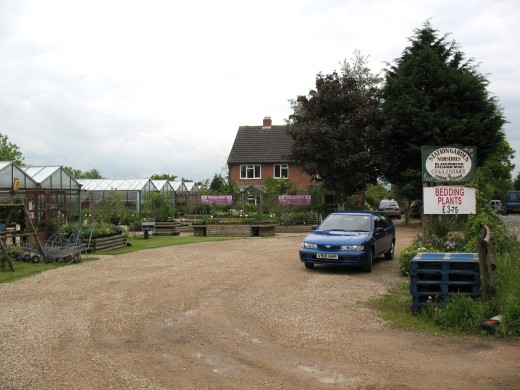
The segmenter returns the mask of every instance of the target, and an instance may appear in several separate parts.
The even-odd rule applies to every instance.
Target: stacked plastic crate
[[[414,314],[422,307],[430,305],[434,306],[448,302],[453,295],[459,294],[463,294],[478,298],[480,294],[480,276],[478,256],[476,253],[438,253],[424,252],[416,255],[411,261],[410,272],[411,281],[410,286],[410,291],[412,295],[412,301],[411,310]]]

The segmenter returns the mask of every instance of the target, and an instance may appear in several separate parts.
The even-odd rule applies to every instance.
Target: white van
[[[502,213],[502,202],[499,200],[491,200],[490,202],[490,206],[492,210],[496,213]]]

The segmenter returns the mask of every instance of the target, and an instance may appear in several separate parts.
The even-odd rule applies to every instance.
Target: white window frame
[[[273,177],[277,179],[288,179],[289,177],[289,164],[274,164],[273,171]],[[280,173],[278,176],[276,173],[277,167],[279,168]],[[282,173],[282,172],[284,169],[286,173],[285,177]]]
[[[240,179],[261,179],[261,165],[259,164],[241,164],[240,167]],[[244,169],[245,171],[245,175],[243,175]]]

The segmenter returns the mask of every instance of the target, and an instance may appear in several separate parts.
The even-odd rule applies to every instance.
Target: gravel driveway
[[[324,268],[306,270],[299,260],[297,252],[303,234],[285,234],[271,237],[196,244],[149,250],[68,266],[13,283],[0,285],[0,360],[0,389],[7,389],[339,389],[518,389],[520,385],[520,342],[471,337],[418,334],[401,330],[381,321],[367,303],[371,299],[385,293],[388,288],[406,280],[399,275],[397,261],[377,260],[372,273]],[[417,232],[398,224],[396,253],[407,245]]]

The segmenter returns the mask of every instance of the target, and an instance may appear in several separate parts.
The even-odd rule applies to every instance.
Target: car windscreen
[[[340,214],[331,214],[326,218],[320,226],[318,230],[337,231],[366,232],[371,231],[371,217],[368,215]]]

